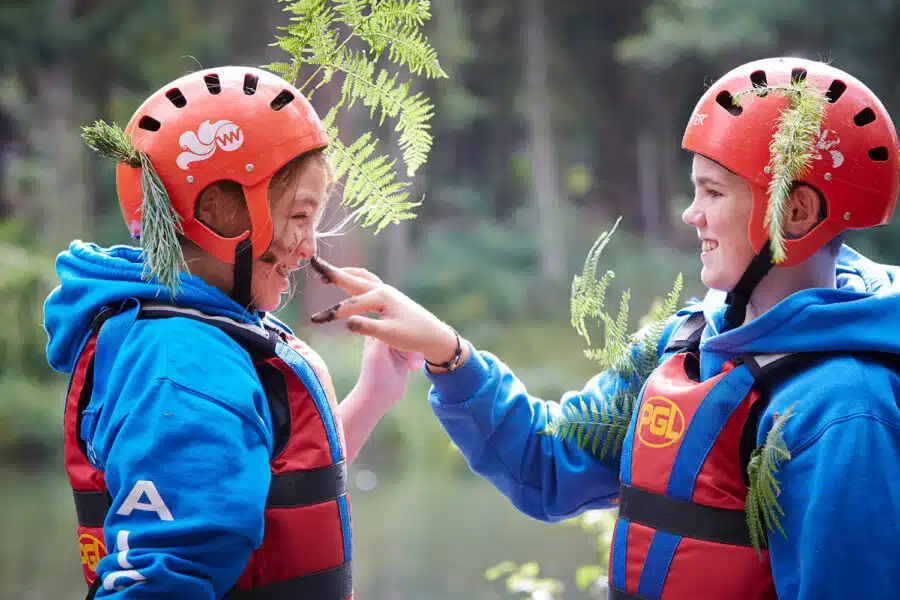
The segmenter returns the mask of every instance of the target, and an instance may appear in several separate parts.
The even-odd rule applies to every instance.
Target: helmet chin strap
[[[234,300],[243,308],[248,309],[252,303],[251,288],[253,254],[252,249],[252,243],[249,238],[238,243],[235,249],[235,255],[233,277],[233,288],[232,295]]]
[[[752,292],[773,266],[771,247],[767,240],[760,252],[753,258],[733,290],[727,294],[725,302],[727,306],[724,318],[724,331],[728,331],[742,325],[746,317],[746,311]]]

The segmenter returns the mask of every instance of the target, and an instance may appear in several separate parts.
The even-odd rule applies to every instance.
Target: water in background
[[[350,469],[351,499],[353,512],[355,597],[361,600],[479,600],[511,598],[501,583],[486,582],[483,570],[503,560],[540,561],[541,576],[562,578],[568,586],[564,599],[584,598],[571,581],[576,567],[595,560],[595,541],[578,528],[540,523],[520,514],[488,483],[467,475],[420,469],[377,472],[363,469]],[[0,600],[82,600],[85,594],[75,534],[74,509],[63,471],[8,469],[0,469]]]

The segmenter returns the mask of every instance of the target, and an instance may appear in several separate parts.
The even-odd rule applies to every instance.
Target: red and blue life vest
[[[271,478],[264,515],[265,527],[262,545],[254,551],[234,588],[224,597],[230,600],[352,600],[351,555],[351,530],[344,443],[334,391],[323,362],[309,347],[272,322],[261,327],[172,305],[131,303],[131,320],[117,321],[123,314],[122,309],[106,309],[97,316],[70,378],[64,418],[64,446],[66,471],[73,491],[78,521],[78,539],[85,579],[90,588],[89,598],[102,583],[96,577],[96,563],[107,554],[103,525],[111,504],[103,473],[89,462],[84,437],[85,415],[94,392],[108,368],[102,362],[111,360],[134,319],[187,318],[221,329],[250,354],[270,407],[274,432],[274,452],[270,462]]]
[[[726,599],[771,600],[776,598],[768,553],[764,548],[759,555],[751,545],[745,510],[747,490],[746,464],[756,439],[756,425],[766,398],[753,387],[776,370],[790,355],[751,355],[726,363],[717,376],[699,382],[699,340],[705,323],[702,314],[693,316],[673,335],[666,352],[676,351],[648,378],[622,450],[620,507],[610,550],[609,579],[611,600],[717,600]]]

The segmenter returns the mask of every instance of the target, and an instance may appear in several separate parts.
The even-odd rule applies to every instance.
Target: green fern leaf
[[[777,472],[782,463],[792,457],[784,441],[783,434],[784,425],[794,414],[795,403],[786,409],[783,415],[775,417],[772,427],[767,433],[765,443],[753,450],[748,466],[748,475],[750,482],[745,503],[745,512],[753,546],[758,554],[765,543],[765,530],[777,531],[786,536],[778,516],[786,516],[777,499],[780,492],[780,483],[776,477]]]
[[[821,123],[829,100],[822,91],[808,85],[805,79],[794,79],[789,85],[757,86],[734,95],[733,103],[738,106],[745,98],[764,97],[770,93],[790,97],[790,107],[782,112],[777,122],[777,128],[769,147],[770,159],[768,167],[772,176],[768,190],[769,198],[765,220],[774,263],[784,262],[786,256],[782,226],[788,199],[795,181],[799,180],[810,170],[812,158],[815,153],[817,137],[821,129]]]
[[[343,145],[333,124],[337,108],[332,108],[323,120],[331,142],[328,148],[328,152],[334,166],[336,180],[346,176],[344,187],[344,203],[348,206],[356,209],[356,219],[364,218],[364,226],[376,225],[376,234],[388,225],[414,218],[412,210],[421,204],[409,201],[408,183],[395,181],[396,173],[393,169],[394,161],[383,155],[372,158],[376,145],[370,132],[364,134],[349,146]]]
[[[429,121],[433,115],[433,106],[421,92],[410,96],[410,81],[398,83],[398,75],[391,76],[386,70],[382,70],[375,77],[375,65],[364,53],[342,49],[334,63],[335,69],[344,73],[345,79],[341,92],[341,102],[347,102],[350,108],[358,100],[370,109],[370,116],[374,116],[376,112],[380,112],[379,125],[387,117],[396,118],[397,122],[395,129],[400,133],[398,142],[407,168],[407,176],[413,176],[418,168],[426,161],[432,145]]]
[[[615,406],[623,401],[624,395],[616,394],[605,401],[592,399],[581,398],[562,407],[560,416],[551,420],[540,433],[546,435],[551,435],[567,443],[576,443],[580,449],[590,448],[592,453],[596,455],[601,443],[600,458],[604,459],[608,453],[615,457],[621,450],[621,444],[615,441],[623,438],[630,422],[630,414],[625,412],[622,406]]]

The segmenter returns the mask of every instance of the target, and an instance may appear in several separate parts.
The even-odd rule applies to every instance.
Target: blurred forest
[[[895,116],[900,110],[900,2],[893,0],[762,0],[752,3],[735,0],[438,0],[426,32],[450,78],[420,84],[435,103],[430,161],[416,175],[414,195],[424,198],[417,219],[378,233],[359,227],[324,242],[322,256],[339,265],[365,265],[436,312],[481,347],[495,352],[515,368],[534,393],[553,399],[593,374],[567,316],[569,286],[594,238],[621,215],[623,224],[600,263],[617,274],[616,287],[631,289],[636,319],[669,289],[676,272],[684,272],[687,296],[702,295],[696,234],[679,220],[690,199],[690,156],[679,148],[683,126],[706,85],[742,61],[785,54],[828,61],[866,81]],[[52,258],[74,238],[110,245],[129,242],[115,195],[114,166],[86,150],[79,129],[99,118],[124,124],[149,93],[186,72],[224,64],[264,65],[285,58],[271,43],[288,18],[277,0],[5,0],[0,11],[0,422],[0,535],[0,598],[78,598],[78,563],[70,502],[62,477],[59,424],[66,381],[46,367],[41,303],[55,283]],[[570,584],[573,565],[603,560],[605,530],[594,543],[570,529],[528,523],[482,482],[473,481],[429,413],[424,379],[416,374],[408,396],[381,425],[354,469],[381,477],[378,491],[358,492],[361,598],[505,598],[504,590],[482,580],[483,569],[502,559],[539,560]],[[340,393],[353,386],[360,345],[337,325],[313,332],[304,327],[309,314],[340,298],[340,293],[303,276],[291,302],[279,313],[326,357]],[[890,226],[850,237],[849,243],[878,261],[900,262],[900,240]],[[465,556],[446,548],[479,545],[484,532],[461,525],[474,502],[495,508],[485,526],[510,541]],[[365,556],[367,544],[378,555],[387,538],[406,549],[389,568]],[[391,493],[412,503],[406,511],[390,505],[401,524],[375,526]],[[350,141],[369,123],[350,114],[339,127]],[[435,564],[412,563],[418,548],[445,548]],[[327,106],[339,90],[325,87],[312,101]],[[40,565],[25,572],[22,554],[41,553]],[[343,211],[333,202],[328,222],[337,223]],[[395,133],[386,127],[378,135],[387,142]],[[581,597],[571,584],[564,598]],[[47,526],[47,510],[60,513]],[[43,553],[49,542],[62,549]]]

